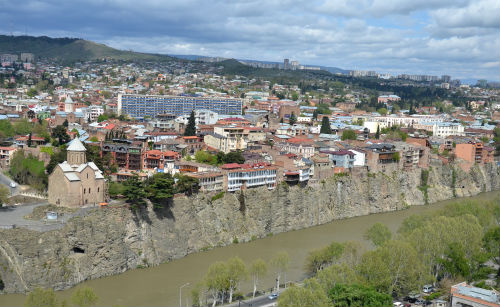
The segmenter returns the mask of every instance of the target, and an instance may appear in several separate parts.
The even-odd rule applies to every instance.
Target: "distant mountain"
[[[124,51],[112,48],[105,45],[77,38],[52,38],[44,36],[39,37],[27,36],[12,36],[0,35],[0,53],[13,53],[18,54],[22,52],[26,52],[33,53],[36,58],[43,58],[55,60],[67,63],[70,62],[103,59],[138,61],[142,60],[147,61],[169,61],[173,59],[166,55],[141,53],[130,51]]]

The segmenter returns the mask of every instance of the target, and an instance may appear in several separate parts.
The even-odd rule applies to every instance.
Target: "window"
[[[101,191],[100,190],[99,186],[97,189],[97,192]]]
[[[84,187],[83,194],[87,193],[86,192],[86,189]]]
[[[88,172],[87,174],[87,180],[88,178]]]
[[[91,192],[91,188],[89,186],[89,195]]]

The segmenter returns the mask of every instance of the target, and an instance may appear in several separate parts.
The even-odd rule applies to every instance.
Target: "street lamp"
[[[189,282],[185,284],[181,286],[180,285],[179,292],[179,307],[182,307],[182,288],[189,285],[190,284]]]

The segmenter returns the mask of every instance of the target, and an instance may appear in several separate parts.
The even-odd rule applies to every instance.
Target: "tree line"
[[[363,252],[359,243],[352,242],[340,243],[334,242],[328,246],[310,252],[305,264],[305,269],[311,278],[305,280],[303,287],[291,287],[281,294],[278,300],[279,307],[290,306],[392,306],[392,298],[404,296],[415,290],[420,290],[424,284],[437,283],[448,292],[451,285],[465,280],[470,283],[482,284],[479,282],[495,271],[484,263],[491,260],[500,265],[500,209],[495,201],[463,201],[450,204],[443,209],[432,213],[411,216],[404,220],[397,233],[393,234],[385,225],[378,223],[369,228],[365,234],[365,238],[371,241],[375,249]],[[497,273],[497,287],[500,276],[500,269]]]
[[[290,261],[287,252],[282,251],[275,254],[273,258],[268,263],[259,258],[254,260],[248,267],[240,257],[232,257],[225,262],[221,261],[216,262],[210,265],[203,280],[197,283],[191,292],[193,306],[203,306],[203,302],[211,299],[212,307],[218,304],[231,303],[235,298],[238,299],[243,297],[240,291],[241,282],[250,278],[253,286],[252,297],[259,293],[257,290],[261,284],[261,280],[271,272],[276,277],[276,286],[275,290],[279,292],[280,282],[288,270]]]

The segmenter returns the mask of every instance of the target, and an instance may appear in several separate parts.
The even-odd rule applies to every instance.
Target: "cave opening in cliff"
[[[85,252],[85,250],[81,248],[77,247],[73,247],[72,251],[75,253],[79,253],[84,254]]]
[[[4,290],[5,285],[4,284],[3,280],[0,278],[0,291]]]

